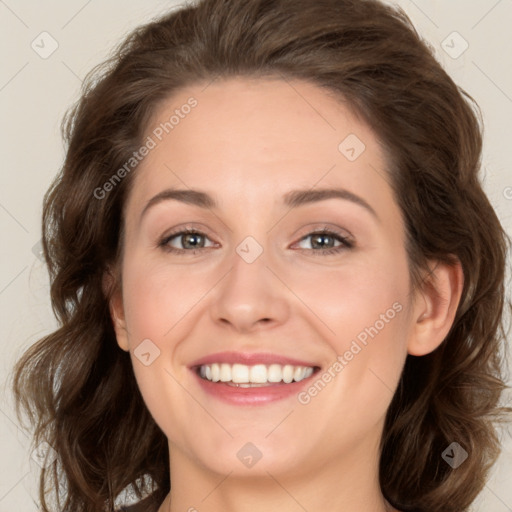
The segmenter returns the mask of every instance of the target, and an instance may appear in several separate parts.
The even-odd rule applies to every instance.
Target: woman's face
[[[125,235],[122,268],[122,298],[115,307],[116,329],[119,345],[130,352],[137,381],[151,414],[169,439],[171,456],[222,474],[302,473],[343,463],[375,462],[385,414],[397,385],[415,323],[405,243],[404,224],[389,184],[385,161],[375,135],[341,103],[316,86],[301,81],[253,80],[239,78],[187,87],[162,104],[148,127],[132,189],[125,207]]]

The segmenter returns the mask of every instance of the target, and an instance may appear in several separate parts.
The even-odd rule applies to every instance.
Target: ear
[[[109,302],[110,315],[112,320],[116,336],[117,342],[120,348],[126,351],[129,351],[128,338],[128,333],[127,333],[121,287],[117,285],[116,280],[111,270],[109,269],[103,273],[102,284],[103,292]]]
[[[415,356],[423,356],[435,350],[444,340],[452,327],[461,296],[464,282],[463,270],[459,260],[452,264],[435,262],[432,271],[427,274],[424,285],[421,290],[417,290],[413,311],[413,319],[412,334],[408,342],[408,353]]]

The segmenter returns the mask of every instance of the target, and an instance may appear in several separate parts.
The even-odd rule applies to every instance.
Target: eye
[[[302,238],[299,244],[311,238],[310,244],[311,248],[307,248],[301,247],[301,250],[305,250],[316,255],[328,255],[338,253],[344,250],[350,249],[354,247],[354,243],[345,236],[344,236],[339,233],[329,230],[324,229],[322,230],[316,231],[309,234]],[[339,245],[335,245],[337,241]]]
[[[195,250],[199,249],[208,248],[205,244],[206,240],[209,240],[205,234],[199,231],[191,229],[185,229],[178,232],[165,236],[158,244],[161,247],[166,251],[178,253],[191,252],[195,255]],[[214,246],[213,242],[209,247]],[[182,247],[176,247],[176,245],[180,246]]]

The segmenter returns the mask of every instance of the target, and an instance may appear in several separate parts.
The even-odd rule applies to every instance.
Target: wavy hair
[[[105,62],[87,75],[80,98],[62,122],[67,151],[63,166],[44,198],[42,226],[44,253],[51,280],[51,302],[60,327],[33,345],[16,364],[13,383],[20,418],[27,418],[35,432],[35,444],[46,440],[59,456],[41,472],[40,495],[42,511],[83,512],[111,511],[122,490],[131,486],[139,497],[152,493],[155,511],[170,487],[167,439],[149,414],[136,383],[129,355],[118,348],[109,311],[110,296],[101,285],[108,268],[118,268],[123,242],[123,208],[136,170],[125,177],[101,200],[95,194],[140,147],[149,119],[164,99],[189,84],[236,76],[307,80],[334,94],[349,105],[373,130],[388,155],[388,177],[405,222],[410,273],[414,287],[428,286],[420,277],[430,261],[461,262],[465,280],[461,299],[451,331],[437,350],[423,357],[407,356],[401,379],[387,413],[381,444],[380,483],[385,498],[400,510],[411,512],[464,512],[479,493],[500,450],[498,425],[511,411],[499,404],[505,385],[505,312],[511,309],[505,291],[505,263],[510,243],[479,181],[482,135],[478,107],[469,95],[455,85],[401,9],[372,0],[204,0],[173,11],[134,30]],[[453,470],[440,455],[455,440],[470,454],[464,463]]]

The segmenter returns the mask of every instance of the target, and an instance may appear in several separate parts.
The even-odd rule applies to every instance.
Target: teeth
[[[290,365],[285,365],[283,369],[283,381],[286,383],[290,383],[293,381],[294,371],[294,367]]]
[[[231,366],[228,364],[221,364],[220,367],[220,381],[223,382],[228,382],[232,380],[231,377]]]
[[[220,379],[220,370],[219,365],[215,364],[217,365],[212,365],[211,370],[212,381],[214,382],[218,382]]]
[[[240,386],[241,387],[251,387],[252,384],[258,385],[270,383],[278,383],[282,381],[285,383],[297,382],[309,377],[313,374],[314,368],[310,367],[274,364],[268,365],[260,364],[249,366],[240,364],[214,363],[209,365],[202,365],[199,370],[199,374],[203,379],[215,382],[223,382]]]
[[[267,370],[265,365],[260,364],[250,367],[249,376],[249,381],[252,383],[267,383]]]
[[[244,365],[238,364],[234,364],[231,368],[231,381],[235,383],[245,383],[249,382],[249,367]]]
[[[275,383],[280,382],[282,379],[282,366],[277,364],[273,364],[268,367],[268,371],[267,378],[268,382]]]

